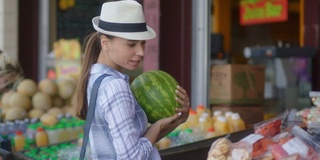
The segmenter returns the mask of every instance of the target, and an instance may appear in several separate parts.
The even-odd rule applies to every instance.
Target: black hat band
[[[103,21],[99,19],[99,22],[98,27],[99,27],[104,30],[108,31],[117,32],[142,32],[147,31],[146,23],[114,23]]]

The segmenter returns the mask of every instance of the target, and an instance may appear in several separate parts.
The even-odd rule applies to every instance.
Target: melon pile
[[[46,124],[49,125],[53,125],[57,121],[56,117],[60,114],[64,114],[68,113],[73,116],[75,112],[75,99],[76,79],[60,79],[56,80],[46,79],[41,80],[38,84],[32,79],[23,79],[18,85],[16,90],[12,90],[3,94],[0,107],[2,111],[1,116],[2,121],[9,121],[18,120],[26,118],[38,118]]]
[[[153,123],[160,119],[172,116],[175,114],[175,108],[180,106],[178,102],[175,99],[177,96],[175,92],[177,85],[178,87],[178,82],[169,74],[163,71],[159,70],[150,70],[152,71],[145,72],[140,75],[136,78],[135,78],[131,84],[131,89],[138,103],[146,113],[149,123]]]

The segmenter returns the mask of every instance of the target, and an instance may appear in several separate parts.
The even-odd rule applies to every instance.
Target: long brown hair
[[[98,59],[101,49],[100,37],[103,35],[110,39],[110,40],[114,38],[114,36],[106,35],[98,32],[94,32],[86,37],[84,41],[84,55],[82,58],[82,64],[80,76],[79,81],[77,88],[77,96],[78,102],[77,100],[76,116],[80,118],[81,119],[85,120],[88,110],[87,91],[87,87],[90,74],[90,72],[92,65],[96,63]]]
[[[87,113],[88,109],[87,92],[87,88],[90,72],[92,65],[96,63],[101,49],[100,38],[100,34],[96,32],[94,32],[86,37],[84,41],[84,54],[82,58],[82,64],[80,76],[79,81],[77,88],[77,99],[78,99],[77,103],[76,116],[77,116],[81,119],[85,120],[86,118]]]

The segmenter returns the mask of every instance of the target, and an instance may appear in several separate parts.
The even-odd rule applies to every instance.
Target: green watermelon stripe
[[[167,74],[164,75],[167,77],[164,77],[166,83],[168,83],[168,86],[172,87],[173,89],[169,91],[173,92],[171,93],[174,94],[176,95],[175,91],[178,84],[178,83],[171,75]]]
[[[167,86],[174,86],[174,84],[176,83],[167,81],[173,78],[172,77],[166,73],[164,71],[163,74],[160,75],[160,73],[154,73],[158,75],[159,79],[161,78],[166,85],[167,83]],[[173,90],[168,90],[172,93],[175,91]]]
[[[162,77],[151,76],[150,79],[153,83],[153,85],[158,86],[160,86],[162,84],[157,80]],[[160,91],[163,96],[169,98],[169,94],[162,89],[159,88],[155,88],[155,89]]]
[[[160,99],[155,98],[151,98],[153,99],[150,99],[150,103],[148,104],[150,104],[150,108],[153,108],[151,107],[154,103],[155,102],[159,105],[161,105],[159,106],[164,108],[163,112],[164,110],[165,114],[172,114],[172,111],[171,113],[168,109],[167,111],[165,104],[164,106],[164,102],[163,104]],[[151,97],[157,97],[158,96],[154,91],[150,93],[151,95]],[[156,110],[155,110],[151,110],[155,113],[159,112]]]
[[[174,90],[170,90],[168,91],[172,94],[176,94],[175,91],[178,84],[176,80],[170,75],[165,72],[162,71],[163,74],[157,73],[156,71],[157,76],[158,74],[160,78],[161,77],[167,85],[168,86],[171,88],[171,87],[175,89]],[[180,107],[179,103],[177,101],[175,105],[176,107]]]
[[[167,92],[165,92],[163,89],[162,91],[166,93],[168,92],[170,92],[169,95],[170,93],[171,97],[167,94],[165,95],[168,95],[168,97],[165,99],[163,99],[167,102],[166,103],[170,104],[171,102],[171,100],[169,99],[173,99],[176,97],[172,97],[172,95],[175,95],[175,89],[176,85],[177,84],[171,83],[175,81],[167,81],[173,79],[173,78],[169,76],[171,75],[166,74],[168,73],[162,72],[165,73],[161,75],[159,74],[158,73],[159,79],[162,79],[164,83],[168,86],[170,86],[167,88],[172,88],[171,90],[167,90]],[[169,112],[173,114],[175,113],[175,110],[172,108]],[[171,105],[174,105],[174,107],[178,107],[178,104],[177,103],[175,103]]]

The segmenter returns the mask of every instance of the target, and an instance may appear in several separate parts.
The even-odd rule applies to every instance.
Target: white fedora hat
[[[146,40],[154,38],[156,34],[152,28],[146,25],[142,6],[137,2],[133,0],[122,0],[124,1],[107,2],[102,5],[100,16],[94,17],[92,20],[93,26],[95,30],[101,33],[109,35],[123,38],[133,40]]]

